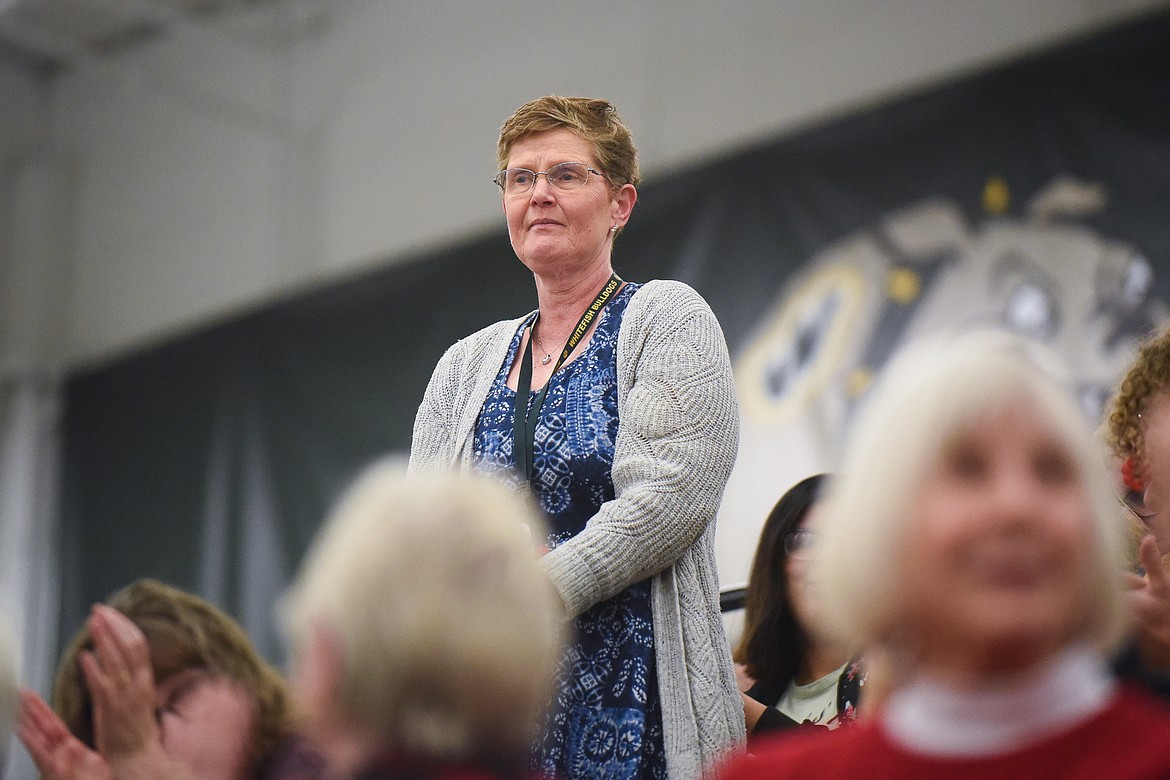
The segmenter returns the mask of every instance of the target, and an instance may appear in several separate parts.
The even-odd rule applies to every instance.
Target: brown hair
[[[1170,390],[1170,326],[1152,335],[1140,346],[1138,354],[1121,383],[1109,411],[1107,423],[1109,442],[1115,453],[1123,459],[1133,457],[1138,474],[1145,468],[1143,435],[1141,417],[1154,397]]]
[[[130,618],[146,636],[155,683],[159,683],[184,670],[202,668],[242,685],[256,701],[256,724],[253,742],[253,755],[258,765],[291,733],[291,710],[284,680],[277,671],[262,660],[242,627],[225,613],[197,596],[150,579],[142,579],[111,595],[105,603]],[[90,747],[94,747],[92,700],[79,663],[79,654],[94,647],[88,628],[82,628],[70,642],[59,663],[53,690],[53,706],[74,735]]]
[[[765,520],[751,566],[745,603],[743,632],[733,658],[745,666],[746,672],[759,683],[763,683],[779,697],[800,669],[808,646],[807,636],[793,608],[789,591],[787,568],[788,555],[784,548],[784,538],[791,532],[800,528],[815,504],[820,498],[827,479],[826,474],[818,474],[806,478],[789,489],[777,502]]]
[[[545,96],[531,101],[521,106],[506,120],[501,129],[497,147],[498,164],[501,169],[505,167],[512,148],[517,142],[534,134],[562,128],[571,130],[593,146],[597,165],[614,188],[627,183],[636,185],[640,180],[636,150],[629,129],[623,124],[613,104],[606,100],[576,97]]]

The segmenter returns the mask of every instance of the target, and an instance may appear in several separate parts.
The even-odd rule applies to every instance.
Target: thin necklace
[[[551,361],[551,354],[547,352],[543,346],[543,342],[539,335],[536,335],[537,344],[541,352],[545,352],[545,356],[541,360],[541,365],[548,365]]]

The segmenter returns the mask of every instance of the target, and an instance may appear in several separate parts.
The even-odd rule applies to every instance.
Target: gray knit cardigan
[[[744,715],[721,617],[714,547],[715,516],[737,452],[740,421],[725,337],[708,305],[693,289],[677,281],[650,281],[634,293],[626,309],[617,340],[618,429],[612,473],[616,499],[606,502],[580,533],[543,556],[542,564],[571,617],[652,575],[652,612],[668,776],[683,779],[712,775],[714,765],[744,741]],[[452,345],[437,364],[415,419],[410,460],[410,469],[471,468],[473,430],[484,402],[523,318],[496,323]]]

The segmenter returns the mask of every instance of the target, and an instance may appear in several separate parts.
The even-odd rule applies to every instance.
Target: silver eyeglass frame
[[[566,165],[582,166],[589,174],[593,174],[605,179],[605,174],[579,161],[567,161],[557,164],[544,171],[535,171],[521,167],[501,169],[492,180],[505,195],[515,195],[526,194],[535,188],[537,179],[540,175],[544,175],[552,187],[560,191],[569,191],[583,187],[588,183],[588,175],[583,181],[581,185],[570,187],[564,187],[558,184],[549,176],[550,172],[554,172],[559,168]],[[510,192],[505,188],[505,176],[510,171],[525,171],[533,175],[529,187],[523,190],[514,190]]]

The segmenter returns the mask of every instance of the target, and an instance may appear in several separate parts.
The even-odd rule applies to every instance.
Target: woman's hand
[[[169,758],[164,751],[155,712],[156,696],[148,644],[140,629],[128,618],[113,608],[99,604],[94,607],[87,624],[95,649],[79,654],[79,664],[93,703],[94,738],[97,750],[92,750],[70,733],[66,725],[41,698],[31,691],[22,691],[19,735],[46,780],[181,780],[190,777],[190,772]]]
[[[106,605],[99,604],[94,606],[87,625],[94,644],[94,651],[80,654],[79,661],[93,703],[94,737],[98,751],[108,764],[117,780],[180,780],[191,776],[187,769],[168,757],[164,750],[156,713],[156,694],[148,642],[140,629],[125,615]]]
[[[1150,669],[1170,673],[1170,577],[1167,573],[1162,554],[1154,537],[1148,534],[1142,539],[1139,550],[1139,561],[1146,572],[1145,578],[1127,572],[1127,583],[1130,589],[1127,596],[1138,634],[1138,646],[1143,664]]]
[[[33,691],[25,689],[20,692],[20,710],[16,734],[26,748],[41,773],[42,780],[113,780],[114,776],[112,769],[102,756],[89,748],[73,735],[57,714]]]
[[[121,761],[147,753],[163,751],[155,710],[155,689],[148,644],[141,630],[127,617],[111,607],[99,604],[94,606],[87,625],[94,644],[94,651],[80,654],[79,662],[93,702],[94,735],[97,749],[115,767]]]

